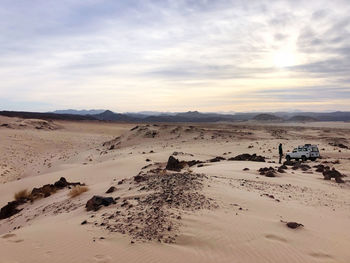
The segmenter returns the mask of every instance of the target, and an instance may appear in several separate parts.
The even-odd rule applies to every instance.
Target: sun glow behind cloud
[[[23,1],[19,6],[7,0],[0,6],[0,14],[4,22],[0,27],[0,75],[2,82],[0,86],[0,108],[20,110],[51,110],[59,108],[107,108],[118,111],[160,110],[179,111],[193,110],[210,111],[242,111],[298,108],[310,110],[335,109],[350,110],[350,20],[348,14],[350,7],[349,1],[310,1],[306,3],[298,1],[150,1],[96,1],[44,1],[38,0],[33,3]],[[306,95],[302,98],[295,90]]]

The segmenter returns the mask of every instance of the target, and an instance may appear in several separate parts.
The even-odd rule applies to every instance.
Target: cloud
[[[167,110],[168,105],[178,111],[190,109],[207,110],[219,110],[223,108],[221,99],[225,101],[225,109],[234,110],[237,102],[244,108],[243,101],[251,110],[253,100],[256,108],[263,107],[262,97],[267,100],[271,88],[286,91],[273,98],[298,103],[300,99],[290,87],[297,86],[300,94],[304,88],[309,92],[303,101],[317,101],[321,95],[309,90],[310,83],[315,87],[322,87],[325,93],[332,94],[330,100],[349,99],[344,90],[349,85],[350,65],[350,21],[349,17],[350,5],[348,1],[301,1],[283,0],[279,1],[237,0],[202,1],[186,0],[171,1],[157,0],[137,0],[123,1],[101,0],[65,0],[59,1],[49,0],[17,1],[3,0],[0,9],[1,22],[0,27],[0,75],[2,82],[0,89],[1,106],[5,108],[10,104],[3,101],[10,101],[19,109],[34,105],[33,109],[45,110],[49,107],[88,108],[109,108],[122,111],[147,110]],[[295,56],[296,64],[283,68],[276,67],[275,58],[277,52],[286,52]],[[178,94],[190,89],[189,98]],[[244,89],[257,92],[241,93]],[[199,90],[202,94],[197,96]]]

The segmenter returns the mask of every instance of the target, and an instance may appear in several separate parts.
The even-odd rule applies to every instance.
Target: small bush
[[[69,193],[69,195],[72,199],[73,198],[80,195],[81,194],[89,190],[87,186],[75,186],[74,189],[73,187]]]
[[[16,201],[23,200],[27,199],[28,198],[30,194],[27,189],[25,189],[20,191],[16,193],[15,192],[14,198]]]

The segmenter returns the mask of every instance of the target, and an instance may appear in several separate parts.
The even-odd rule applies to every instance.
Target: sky
[[[315,111],[338,110],[350,110],[350,0],[282,0],[121,0],[0,0],[0,110],[50,111],[58,109],[109,109],[117,112],[156,111],[183,111],[196,110],[206,112],[288,111],[292,110]]]

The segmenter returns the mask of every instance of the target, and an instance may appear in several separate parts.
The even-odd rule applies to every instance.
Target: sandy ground
[[[343,177],[345,184],[323,180],[323,173],[316,172],[313,166],[324,162],[344,174],[350,176],[350,150],[331,145],[338,142],[350,147],[350,123],[280,124],[243,123],[235,124],[163,124],[151,125],[119,124],[96,122],[57,122],[41,123],[36,120],[25,120],[0,117],[0,195],[0,208],[13,200],[16,192],[53,183],[63,176],[69,181],[85,183],[89,190],[74,198],[68,196],[70,189],[64,188],[46,197],[20,205],[21,212],[0,221],[0,262],[345,262],[350,262],[350,177]],[[305,143],[318,144],[322,158],[314,162],[306,161],[312,168],[306,171],[289,169],[271,178],[259,174],[258,169],[271,166],[278,168],[278,145],[281,141],[285,152]],[[95,211],[86,211],[85,204],[94,195],[113,197],[116,203]],[[172,172],[164,169],[170,154],[182,161],[198,160],[205,162],[199,165],[185,166],[180,172]],[[266,157],[266,162],[232,161],[208,162],[217,155],[226,159],[244,153],[257,154]],[[303,226],[293,230],[285,225],[290,221],[300,222]],[[105,193],[112,185],[117,189],[111,193]],[[134,180],[139,173],[141,181]]]

